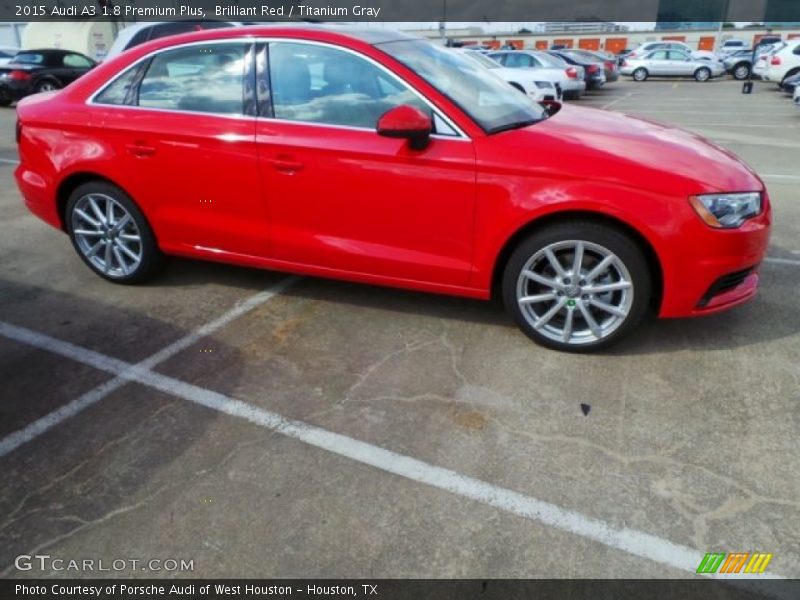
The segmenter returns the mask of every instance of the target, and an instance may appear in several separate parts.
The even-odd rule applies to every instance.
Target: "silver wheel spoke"
[[[548,261],[559,277],[563,277],[566,276],[566,273],[562,266],[553,252],[548,247],[545,251],[545,256],[547,257]]]
[[[537,303],[556,299],[556,295],[552,293],[543,293],[545,294],[540,294],[523,297],[518,300],[519,304],[524,304]]]
[[[80,235],[84,236],[93,237],[103,236],[105,234],[101,231],[85,230],[75,230],[72,232],[76,235]]]
[[[118,241],[117,242],[117,247],[132,259],[136,262],[139,260],[139,257],[133,252],[124,244]]]
[[[588,309],[583,302],[579,302],[578,306],[583,316],[583,317],[594,336],[599,340],[602,336],[602,330]]]
[[[522,272],[524,276],[546,287],[557,289],[562,289],[565,287],[560,283],[555,280],[544,277],[530,270],[526,270]]]
[[[106,242],[105,240],[100,240],[94,245],[86,252],[86,257],[91,258],[95,256],[100,249]]]
[[[106,224],[105,217],[103,213],[100,209],[95,200],[92,196],[88,197],[89,204],[96,217],[101,224]]]
[[[119,250],[119,247],[114,247],[113,250],[114,255],[123,273],[123,274],[127,275],[129,271],[127,265],[123,259]]]
[[[569,342],[572,336],[573,325],[574,315],[574,309],[568,309],[562,337],[562,339],[565,343]]]
[[[556,304],[547,311],[544,315],[539,318],[534,325],[534,329],[540,329],[550,321],[559,311],[563,309],[567,301],[566,297],[562,297]]]
[[[121,233],[118,236],[119,239],[139,243],[141,242],[141,238],[137,235],[133,234],[129,234]]]
[[[76,209],[75,212],[87,223],[96,228],[101,228],[102,223],[91,217],[84,211],[80,209]]]
[[[114,226],[114,213],[113,209],[114,205],[112,201],[106,200],[106,222],[109,227]]]
[[[583,261],[584,251],[584,246],[583,242],[577,242],[575,247],[575,251],[572,269],[572,274],[574,278],[581,278],[581,266]]]
[[[583,288],[585,293],[593,294],[597,294],[628,289],[632,287],[631,283],[627,281],[621,281],[607,284],[601,284]]]
[[[610,266],[614,259],[614,255],[607,255],[590,271],[584,279],[588,282],[592,281],[598,277],[601,274]]]
[[[111,269],[112,245],[110,242],[106,242],[106,246],[104,256],[104,270],[107,274]]]
[[[124,228],[131,220],[131,216],[126,212],[123,217],[118,221],[114,224],[114,228],[117,232],[121,232]]]
[[[589,304],[598,308],[617,317],[624,318],[627,314],[622,310],[618,309],[618,308],[596,299],[590,299]]]

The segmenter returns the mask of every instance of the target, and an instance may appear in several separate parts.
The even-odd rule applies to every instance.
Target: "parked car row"
[[[502,67],[503,77],[517,87],[521,87],[520,82],[524,80],[531,82],[550,82],[554,88],[556,100],[566,100],[579,99],[586,90],[597,89],[618,79],[618,67],[613,56],[591,51],[569,49],[551,50],[504,50],[484,53],[474,50],[460,50],[473,58],[489,59]]]

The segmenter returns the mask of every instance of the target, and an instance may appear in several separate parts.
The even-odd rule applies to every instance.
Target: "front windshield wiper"
[[[488,131],[489,134],[493,134],[511,130],[516,129],[523,128],[530,125],[537,123],[547,118],[546,116],[539,119],[530,119],[517,121],[506,124],[493,128]]]

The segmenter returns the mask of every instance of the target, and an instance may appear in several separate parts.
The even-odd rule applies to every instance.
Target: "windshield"
[[[427,82],[455,103],[488,133],[494,133],[535,123],[548,117],[544,107],[531,101],[524,95],[462,53],[457,53],[422,40],[389,42],[377,44],[379,48],[414,71]]]
[[[562,58],[549,54],[541,52],[535,53],[535,57],[543,63],[545,67],[552,68],[565,68],[569,66]]]
[[[477,62],[486,68],[491,69],[496,69],[502,67],[499,63],[476,51],[468,50],[463,52],[463,55]]]

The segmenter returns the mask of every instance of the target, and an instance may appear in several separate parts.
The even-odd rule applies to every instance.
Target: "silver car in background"
[[[650,77],[693,77],[698,81],[702,82],[725,74],[725,66],[720,62],[693,58],[690,54],[682,50],[666,49],[652,51],[641,57],[631,58],[627,56],[620,68],[620,74],[632,76],[635,81],[644,81]]]
[[[570,65],[559,58],[543,52],[523,50],[496,51],[487,56],[500,63],[503,67],[513,69],[522,69],[541,70],[542,74],[547,74],[549,80],[558,86],[564,99],[579,99],[585,90],[584,71],[583,67]]]

